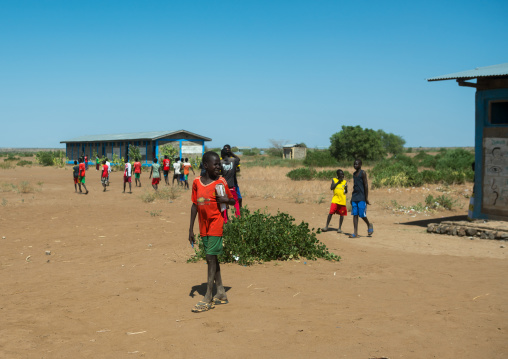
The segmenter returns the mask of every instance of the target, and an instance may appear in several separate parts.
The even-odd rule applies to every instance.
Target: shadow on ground
[[[207,283],[201,283],[203,284],[193,286],[190,291],[189,296],[193,298],[195,297],[195,293],[196,291],[199,295],[203,296],[206,294],[207,288]],[[224,286],[225,291],[227,292],[233,287]],[[214,290],[213,290],[212,294],[214,297],[216,293],[216,289],[214,285]]]
[[[431,223],[439,223],[445,221],[466,221],[467,219],[467,215],[461,215],[459,216],[455,216],[436,218],[422,220],[406,222],[401,222],[398,224],[405,225],[410,225],[415,226],[426,227]]]

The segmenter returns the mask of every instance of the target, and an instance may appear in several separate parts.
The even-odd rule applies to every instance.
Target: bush
[[[439,170],[451,170],[460,171],[464,172],[468,170],[471,170],[472,164],[475,160],[474,158],[474,154],[470,152],[460,148],[452,150],[441,151],[442,155],[438,157],[436,163],[435,168]]]
[[[444,194],[434,198],[433,196],[429,194],[426,198],[425,201],[427,206],[432,209],[438,209],[442,207],[443,208],[450,210],[452,209],[456,201],[452,200],[449,196],[444,195]]]
[[[315,179],[320,180],[330,180],[333,178],[337,178],[336,170],[322,170],[324,171],[317,172],[314,177]],[[354,176],[348,171],[344,171],[343,169],[344,174],[344,178],[347,180],[351,180]]]
[[[20,157],[15,157],[15,155],[11,153],[9,153],[5,159],[4,161],[19,161],[20,159]]]
[[[304,167],[302,168],[298,168],[291,171],[286,174],[286,176],[290,178],[292,180],[312,180],[315,176],[317,172],[317,171],[311,168]]]
[[[44,166],[51,166],[56,165],[62,167],[65,163],[66,161],[65,156],[65,152],[63,151],[40,151],[36,153],[36,161],[40,164]]]
[[[16,163],[18,164],[15,165],[19,166],[24,167],[22,166],[30,165],[30,167],[33,163],[32,161],[22,160]]]
[[[377,188],[386,186],[399,187],[413,187],[421,186],[423,183],[422,175],[418,171],[415,165],[409,165],[402,162],[396,162],[389,160],[385,160],[374,167],[370,172],[373,176],[372,183],[373,188]]]
[[[332,156],[329,150],[307,150],[306,157],[303,162],[306,166],[327,167],[337,167],[338,165],[337,159]]]
[[[326,246],[317,239],[315,229],[309,229],[308,224],[302,221],[299,225],[294,224],[295,219],[288,214],[279,212],[275,215],[262,213],[258,210],[251,214],[247,207],[242,207],[242,217],[232,218],[224,228],[224,249],[223,254],[219,256],[219,261],[225,263],[237,262],[242,265],[250,265],[256,262],[276,260],[289,260],[303,258],[314,261],[318,258],[335,261],[340,261],[340,256],[330,253]],[[201,238],[198,238],[199,249],[195,249],[195,255],[187,261],[191,262],[206,258]]]

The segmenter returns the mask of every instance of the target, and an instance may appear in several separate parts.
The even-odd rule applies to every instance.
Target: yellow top
[[[346,196],[344,187],[345,187],[347,182],[343,179],[335,188],[334,191],[334,195],[332,199],[332,203],[335,203],[341,205],[346,205]],[[333,178],[334,183],[335,183],[339,182],[338,178]]]

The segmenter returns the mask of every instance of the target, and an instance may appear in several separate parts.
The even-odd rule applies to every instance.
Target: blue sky
[[[304,142],[310,147],[329,146],[329,137],[344,125],[358,125],[401,135],[409,146],[472,146],[474,142],[474,89],[460,87],[453,81],[427,83],[426,78],[474,68],[508,62],[508,1],[478,1],[225,1],[43,1],[0,1],[0,147],[58,147],[60,141],[83,135],[184,129],[212,138],[211,146],[230,145],[268,147],[270,139]]]

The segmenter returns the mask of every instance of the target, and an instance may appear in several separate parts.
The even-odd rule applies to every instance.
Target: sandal
[[[359,236],[355,234],[350,234],[348,238],[358,238]]]
[[[225,299],[213,298],[212,303],[213,301],[213,304],[217,305],[221,305],[228,304],[229,303],[228,299]]]
[[[374,224],[370,223],[368,229],[368,235],[372,235],[374,232],[373,225]]]
[[[201,301],[197,303],[191,311],[195,313],[199,313],[207,311],[215,308],[214,304],[212,303],[208,303]]]

